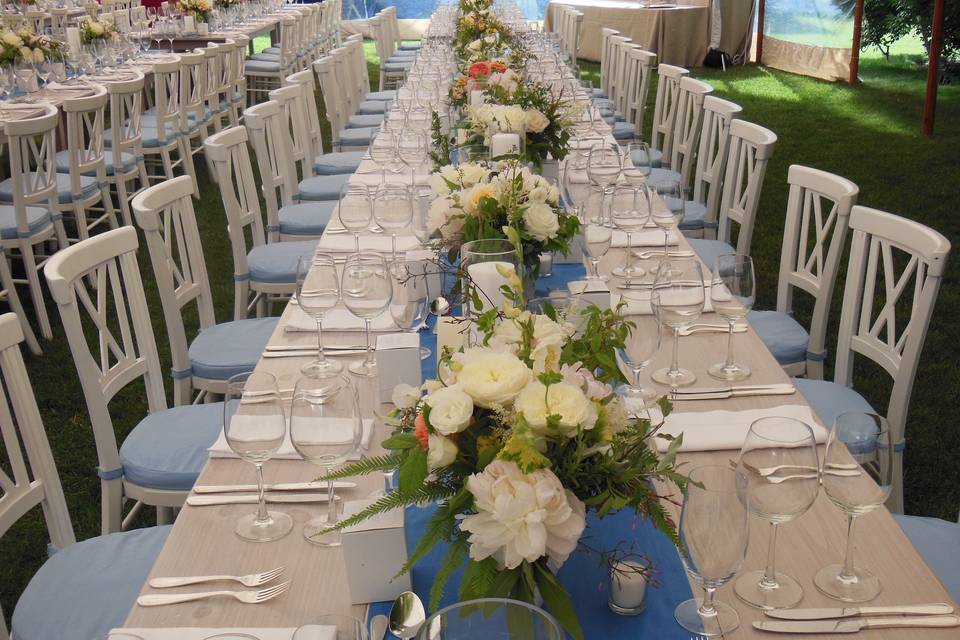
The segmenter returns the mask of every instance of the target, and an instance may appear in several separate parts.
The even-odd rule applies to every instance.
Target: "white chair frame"
[[[681,78],[689,75],[689,71],[681,67],[660,63],[657,68],[658,82],[650,143],[651,148],[662,151],[664,164],[671,157],[674,132],[677,116]]]

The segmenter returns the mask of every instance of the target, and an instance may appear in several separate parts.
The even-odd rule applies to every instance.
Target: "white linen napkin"
[[[106,640],[113,640],[113,634],[117,634],[117,640],[129,640],[127,634],[147,640],[204,640],[214,635],[230,633],[247,634],[262,640],[290,640],[296,630],[292,628],[253,628],[243,629],[239,628],[231,629],[205,628],[119,628],[111,630]],[[309,640],[336,640],[336,629],[332,626],[317,626],[315,634],[309,636]]]
[[[324,236],[317,245],[317,252],[322,253],[326,252],[335,253],[353,253],[355,249],[355,243],[352,235],[340,234],[336,234],[328,236]],[[386,254],[392,252],[392,239],[389,234],[385,233],[381,235],[360,235],[360,250],[381,252]],[[407,235],[397,235],[397,251],[405,251],[420,248],[420,242],[415,236]]]
[[[208,450],[209,458],[238,458],[227,442],[222,428],[218,438]],[[289,428],[285,432],[284,440],[277,452],[272,457],[273,459],[296,460],[302,459],[300,455],[294,448],[290,438]],[[374,421],[370,417],[362,420],[363,433],[361,437],[361,451],[350,457],[353,460],[359,460],[363,452],[369,449],[374,430]],[[339,420],[334,417],[329,420]],[[341,419],[346,422],[348,418]]]
[[[352,331],[361,332],[365,330],[364,321],[346,309],[335,308],[326,312],[323,319],[323,331],[331,331],[348,332]],[[289,313],[284,325],[285,332],[317,332],[316,320],[305,313],[299,306],[290,305]],[[371,320],[371,332],[395,332],[400,331],[389,314],[384,313]]]
[[[740,450],[752,423],[759,418],[776,416],[793,418],[802,421],[810,426],[818,443],[826,442],[828,431],[821,426],[810,408],[803,405],[782,405],[774,408],[738,411],[725,411],[721,410],[700,412],[675,411],[668,416],[660,432],[675,436],[683,433],[682,452],[723,450]],[[656,438],[657,447],[661,452],[667,449],[669,442],[660,438]]]
[[[631,234],[632,245],[634,248],[643,247],[664,247],[664,235],[662,229],[649,228],[645,228]],[[618,248],[627,248],[627,234],[619,229],[615,229],[612,233],[611,247]],[[679,233],[675,230],[671,230],[668,234],[668,245],[679,245]]]
[[[629,304],[633,305],[637,308],[639,315],[653,315],[653,312],[650,301],[651,300],[652,288],[643,289],[637,288],[635,289],[630,289],[630,300]],[[713,309],[709,286],[705,286],[704,293],[704,304],[703,313],[713,313]],[[619,292],[613,291],[611,294],[611,309],[615,308],[619,303],[621,298]]]

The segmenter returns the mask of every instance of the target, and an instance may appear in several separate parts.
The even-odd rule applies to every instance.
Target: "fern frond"
[[[413,566],[436,546],[440,541],[450,538],[453,534],[456,522],[454,516],[462,511],[466,506],[471,498],[470,492],[465,488],[460,491],[447,502],[439,505],[427,525],[416,547],[398,573],[398,576],[410,571]]]
[[[466,536],[462,535],[456,538],[449,546],[442,560],[441,565],[434,577],[434,581],[430,591],[429,609],[434,611],[438,609],[446,584],[451,576],[462,563],[467,554],[469,547]]]
[[[385,472],[393,470],[397,468],[402,458],[398,455],[394,454],[385,454],[377,456],[367,457],[357,462],[349,464],[334,472],[320,477],[316,480],[322,481],[337,480],[358,476],[367,475],[376,472]]]

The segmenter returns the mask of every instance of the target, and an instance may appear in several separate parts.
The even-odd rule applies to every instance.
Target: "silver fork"
[[[223,581],[236,581],[247,587],[255,587],[263,585],[275,579],[284,573],[286,567],[282,566],[268,571],[241,576],[219,575],[154,578],[147,583],[154,588],[165,588],[182,586],[206,582]]]
[[[259,591],[233,591],[225,590],[196,593],[168,594],[146,594],[138,597],[137,602],[140,606],[155,606],[182,603],[221,596],[231,597],[243,603],[252,604],[263,603],[284,593],[289,589],[290,581],[282,583]]]
[[[656,250],[650,250],[634,251],[634,257],[641,260],[645,260],[658,257],[662,257],[664,252],[661,248]],[[687,257],[694,257],[696,254],[692,251],[678,250],[672,250],[667,253],[668,257],[682,258]]]

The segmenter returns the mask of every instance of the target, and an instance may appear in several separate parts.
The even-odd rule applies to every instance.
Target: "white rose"
[[[519,314],[518,318],[505,320],[497,324],[488,344],[494,347],[503,346],[516,353],[522,339],[521,324],[534,317],[534,344],[531,353],[531,357],[534,362],[534,371],[539,373],[548,370],[555,370],[559,364],[559,357],[566,334],[560,325],[545,315],[533,315],[526,311]]]
[[[6,31],[3,35],[2,39],[4,43],[14,47],[18,48],[23,45],[23,40],[15,33],[11,31]]]
[[[471,186],[484,180],[488,174],[488,169],[477,163],[463,163],[458,167],[461,184],[464,186]]]
[[[440,389],[445,388],[443,384],[440,380],[434,379],[430,379],[421,384],[421,390],[428,394],[432,393]]]
[[[470,118],[476,125],[480,125],[484,128],[494,121],[496,113],[495,107],[487,103],[484,103],[475,107],[468,107],[468,114]]]
[[[471,475],[467,481],[467,487],[474,496],[477,513],[462,517],[461,529],[470,533],[470,557],[476,562],[492,556],[501,568],[514,569],[524,561],[534,562],[545,555],[556,564],[563,564],[574,549],[585,527],[585,508],[582,502],[563,487],[559,479],[549,469],[541,469],[528,474],[523,474],[514,462],[494,460],[481,473]]]
[[[528,194],[529,201],[539,203],[543,203],[547,201],[550,194],[550,184],[539,184],[531,190]]]
[[[559,223],[557,215],[551,206],[544,203],[533,203],[527,207],[523,215],[523,218],[526,229],[534,238],[542,242],[546,241],[554,237],[559,230]]]
[[[425,400],[426,404],[430,406],[429,423],[435,430],[444,435],[451,435],[462,431],[469,426],[474,410],[472,397],[455,387],[445,387],[431,393]]]
[[[93,21],[89,25],[89,29],[92,34],[96,36],[103,35],[104,33],[104,27],[101,23]]]
[[[446,437],[434,434],[430,434],[428,438],[428,444],[427,463],[430,470],[445,467],[454,462],[458,453],[458,449],[456,445],[453,441]]]
[[[545,130],[550,123],[549,118],[540,111],[536,109],[525,110],[525,131],[533,133],[539,133]]]
[[[451,198],[445,197],[439,197],[432,202],[428,213],[427,224],[432,233],[440,229],[449,222],[451,217],[459,212],[455,207],[455,203]]]
[[[563,382],[552,384],[547,388],[542,382],[534,380],[515,398],[514,407],[517,412],[522,413],[534,432],[546,436],[558,436],[573,437],[580,428],[592,429],[597,419],[597,411],[595,406],[579,387]],[[558,432],[548,427],[546,418],[551,415],[560,415]]]
[[[483,45],[482,40],[478,39],[468,43],[467,48],[472,51],[479,51]]]
[[[525,131],[525,119],[524,110],[518,105],[500,106],[497,110],[496,118],[500,127],[501,131],[510,132],[521,133]]]
[[[443,239],[449,241],[458,237],[462,230],[465,224],[465,219],[462,217],[452,217],[444,225],[440,227],[440,232]]]
[[[472,397],[475,404],[485,408],[504,405],[514,399],[527,384],[532,376],[531,370],[513,354],[492,351],[492,349],[475,348],[463,353],[459,359],[463,366],[457,375],[458,383],[461,389]]]
[[[496,185],[488,183],[481,183],[475,185],[471,188],[462,192],[461,199],[461,206],[466,214],[476,216],[478,212],[480,203],[483,198],[491,198],[496,200],[499,196],[499,191]]]
[[[392,394],[392,401],[395,406],[400,409],[406,409],[414,407],[420,399],[420,389],[405,383],[401,383],[394,387]]]
[[[456,166],[448,165],[443,167],[437,172],[430,176],[430,185],[434,192],[440,195],[446,195],[450,193],[450,188],[446,182],[458,183],[459,177]]]

